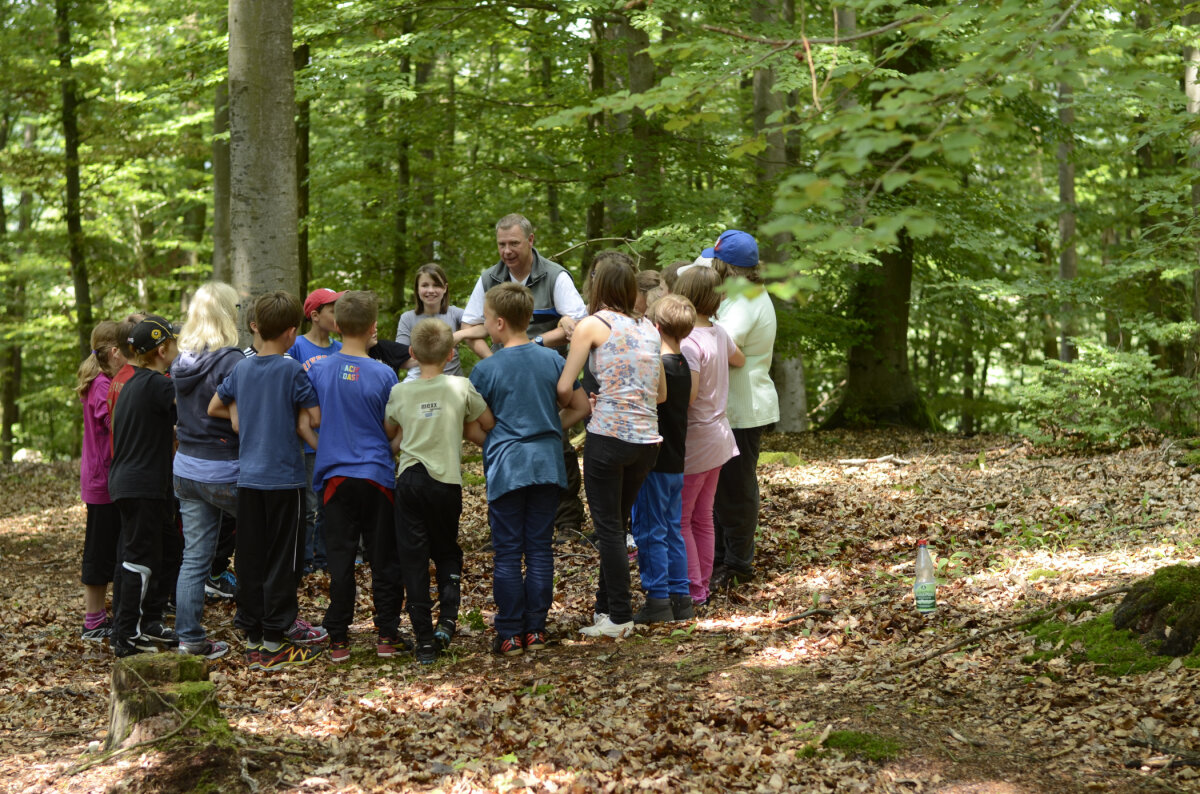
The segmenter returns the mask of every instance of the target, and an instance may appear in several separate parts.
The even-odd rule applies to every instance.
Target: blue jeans
[[[652,471],[646,476],[632,510],[632,532],[638,547],[638,562],[641,581],[650,598],[667,598],[671,595],[689,596],[689,586],[686,546],[681,532],[683,473],[661,473]]]
[[[306,525],[304,567],[305,571],[328,568],[328,562],[324,524],[324,509],[319,496],[313,489],[312,481],[315,463],[315,452],[305,454],[307,474],[307,487],[305,491],[305,517]]]
[[[201,622],[205,596],[205,583],[210,574],[218,542],[223,512],[236,516],[237,498],[236,483],[206,483],[174,476],[174,491],[180,505],[184,546],[182,560],[176,586],[176,631],[182,643],[201,643],[207,636]]]
[[[554,566],[552,541],[555,515],[562,489],[555,485],[533,485],[517,489],[489,502],[489,511],[494,551],[493,592],[497,610],[494,623],[498,636],[507,637],[528,632],[545,630],[546,617],[552,602]]]

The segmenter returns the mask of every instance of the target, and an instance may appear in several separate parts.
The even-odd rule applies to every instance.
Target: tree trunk
[[[802,432],[809,429],[805,376],[803,359],[797,355],[792,357],[775,359],[772,374],[779,400],[780,418],[775,427],[777,432]]]
[[[1192,43],[1184,47],[1184,86],[1187,110],[1193,121],[1193,131],[1190,136],[1190,171],[1192,176],[1191,195],[1192,217],[1200,220],[1200,125],[1200,91],[1200,46]],[[1193,265],[1191,292],[1191,316],[1194,323],[1200,324],[1200,237],[1193,244]],[[1194,378],[1200,366],[1200,333],[1193,336],[1190,352],[1191,361],[1188,376]],[[1184,16],[1184,29],[1192,30],[1193,42],[1200,33],[1200,11],[1192,10]]]
[[[273,0],[267,3],[250,0],[230,0],[229,31],[230,149],[231,177],[231,254],[234,285],[244,299],[278,288],[299,294],[298,224],[295,107],[292,31],[292,0]]]
[[[66,195],[65,209],[68,235],[68,255],[75,296],[79,352],[81,360],[90,354],[90,337],[93,324],[93,316],[87,267],[83,245],[79,151],[78,106],[77,87],[73,69],[70,27],[70,0],[56,0],[56,22],[62,103],[61,114],[64,136]]]
[[[643,109],[635,108],[630,116],[631,145],[631,160],[634,176],[633,192],[635,199],[634,236],[639,236],[661,224],[663,216],[662,192],[665,180],[662,173],[661,130],[657,122],[651,120]],[[634,27],[622,18],[617,35],[624,41],[631,94],[641,94],[651,91],[657,82],[657,72],[654,62],[646,50],[650,44],[649,35],[645,30]],[[652,250],[643,252],[643,266],[653,268],[657,263],[656,253]]]
[[[175,725],[190,717],[190,726],[203,729],[221,725],[225,722],[212,695],[214,686],[209,680],[207,665],[202,657],[169,653],[139,654],[116,660],[113,665],[110,698],[110,723],[105,745],[107,751],[119,747],[130,735],[137,723],[160,714],[168,713],[176,716]]]
[[[309,210],[310,115],[311,102],[306,98],[297,103],[296,130],[296,155],[298,236],[297,240],[299,283],[299,296],[305,296],[309,291],[310,273],[308,220]],[[310,63],[310,46],[305,42],[295,49],[293,67],[295,72],[300,72]]]
[[[1058,85],[1059,117],[1063,137],[1057,148],[1058,181],[1059,185],[1059,242],[1060,246],[1058,276],[1060,281],[1068,283],[1073,282],[1077,275],[1075,166],[1072,158],[1074,153],[1073,130],[1075,117],[1073,87],[1065,81]],[[1064,300],[1060,306],[1061,337],[1059,347],[1059,359],[1066,364],[1075,360],[1075,347],[1072,341],[1075,332],[1072,301]]]
[[[230,204],[230,150],[228,138],[229,130],[229,84],[228,77],[216,85],[214,97],[213,137],[212,146],[213,211],[213,279],[230,283],[233,279],[231,253]],[[225,35],[228,31],[228,13],[219,17],[218,32]]]
[[[973,342],[975,338],[970,317],[964,309],[960,322],[963,334],[962,352],[963,360],[962,378],[963,384],[963,403],[960,415],[960,424],[959,431],[965,435],[973,435],[976,431],[975,400],[974,388],[976,371],[973,353]]]
[[[594,198],[588,206],[586,216],[586,238],[592,240],[603,237],[606,214],[606,207],[604,199],[604,165],[594,156],[588,166],[593,178],[588,181],[589,192]],[[597,98],[605,93],[605,72],[602,47],[605,36],[604,22],[598,18],[591,20],[591,45],[588,58],[589,82],[592,97]],[[602,139],[605,125],[604,111],[588,116],[589,145],[593,147]],[[581,279],[588,271],[598,246],[593,244],[585,247],[581,257]]]
[[[907,336],[914,252],[912,241],[906,230],[901,230],[895,248],[878,254],[879,267],[864,270],[852,289],[851,306],[852,316],[864,325],[864,336],[852,345],[849,352],[847,385],[842,402],[822,427],[828,428],[843,427],[896,426],[938,430],[937,423],[927,409],[916,389],[909,370],[907,351]]]

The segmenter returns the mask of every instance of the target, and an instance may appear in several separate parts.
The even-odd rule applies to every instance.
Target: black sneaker
[[[81,639],[94,642],[102,642],[111,638],[112,634],[112,624],[111,619],[107,619],[94,628],[88,630],[85,626],[81,631]]]
[[[506,637],[498,636],[494,638],[492,648],[493,652],[499,655],[508,656],[512,656],[521,655],[524,650],[522,642],[522,638],[519,634]]]
[[[448,620],[440,621],[434,633],[434,642],[439,650],[444,650],[448,648],[456,632],[456,622]]]
[[[545,631],[533,631],[531,632],[526,632],[523,638],[523,646],[525,650],[543,650],[546,648],[547,638]]]
[[[414,654],[417,661],[423,665],[431,665],[436,661],[439,654],[439,650],[436,644],[431,641],[418,643]]]
[[[143,626],[141,632],[141,637],[152,641],[170,645],[178,645],[178,637],[175,631],[160,621],[156,621]]]
[[[210,598],[225,599],[235,598],[237,582],[236,577],[231,571],[226,570],[216,577],[208,577],[205,584],[205,595]]]
[[[143,637],[137,637],[127,641],[119,640],[114,636],[110,638],[110,646],[115,656],[121,658],[143,653],[152,653],[157,651],[158,649],[154,643]]]

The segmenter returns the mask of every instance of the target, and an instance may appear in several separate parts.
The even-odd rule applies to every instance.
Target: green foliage
[[[1117,351],[1087,340],[1079,340],[1079,360],[1067,365],[1054,361],[1047,361],[1039,380],[1019,389],[1019,418],[1032,438],[1040,443],[1075,446],[1096,444],[1126,446],[1150,434],[1181,432],[1185,427],[1182,417],[1193,418],[1200,407],[1195,386],[1189,379],[1165,372],[1157,366],[1153,357],[1144,351]]]

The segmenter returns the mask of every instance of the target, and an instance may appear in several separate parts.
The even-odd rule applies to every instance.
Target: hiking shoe
[[[305,620],[297,618],[290,629],[286,633],[286,639],[296,644],[308,645],[321,643],[328,639],[328,633],[322,626],[314,626]]]
[[[436,661],[439,654],[439,650],[436,644],[432,641],[418,643],[414,654],[417,661],[423,665],[431,665]]]
[[[349,642],[345,640],[340,641],[331,641],[330,646],[330,662],[338,664],[349,661],[351,653]]]
[[[547,640],[546,631],[533,631],[524,633],[523,642],[524,649],[534,651],[546,649]]]
[[[714,573],[710,580],[709,587],[710,592],[733,588],[741,584],[753,581],[755,575],[751,572],[741,571],[730,568],[722,568]]]
[[[440,651],[448,648],[456,632],[456,622],[448,620],[440,621],[434,633],[434,642]]]
[[[235,597],[237,583],[236,576],[230,571],[226,570],[216,577],[209,576],[205,584],[205,595],[210,598],[227,599]]]
[[[111,619],[105,619],[101,624],[91,629],[83,628],[80,635],[81,639],[94,642],[102,642],[112,637],[112,624]]]
[[[413,650],[413,642],[407,638],[401,635],[386,635],[380,634],[378,640],[376,648],[378,658],[387,658],[404,653],[409,652]]]
[[[522,639],[520,635],[514,635],[507,637],[496,636],[493,641],[492,649],[494,653],[505,656],[514,656],[522,654],[524,649],[522,643]]]
[[[141,628],[141,637],[157,642],[173,646],[178,644],[178,637],[175,631],[160,621],[154,621]]]
[[[271,651],[264,646],[260,651],[260,667],[262,671],[272,672],[305,665],[314,662],[321,655],[322,650],[301,645],[285,640],[279,650]]]
[[[191,643],[181,642],[176,651],[181,654],[202,656],[207,659],[214,660],[222,657],[228,653],[230,646],[224,642],[206,639],[198,643]]]
[[[675,621],[675,617],[670,598],[659,598],[647,597],[643,608],[634,615],[634,622],[638,624],[650,624]]]
[[[261,670],[262,653],[263,651],[261,643],[249,643],[243,653],[243,658],[250,670]]]
[[[696,615],[694,606],[692,601],[690,595],[670,594],[670,604],[672,609],[674,621],[685,621],[694,619]]]
[[[581,628],[580,633],[589,637],[602,637],[621,638],[631,636],[637,629],[633,621],[618,624],[613,622],[608,615],[601,615],[599,620],[591,626]]]

